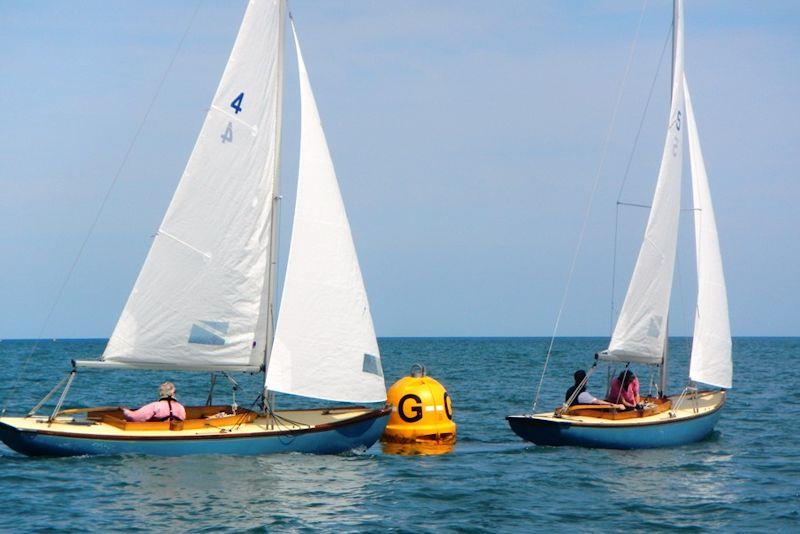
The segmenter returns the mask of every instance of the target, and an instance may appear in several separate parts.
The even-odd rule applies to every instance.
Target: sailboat
[[[74,361],[70,373],[24,417],[0,417],[0,439],[14,450],[29,455],[86,455],[136,453],[157,455],[224,454],[250,455],[285,452],[336,453],[371,446],[381,435],[390,416],[378,345],[351,232],[294,24],[290,19],[299,70],[301,130],[297,194],[291,241],[279,313],[275,319],[280,157],[284,44],[287,8],[284,0],[251,0],[247,6],[236,41],[190,158],[129,297],[100,361]],[[87,368],[106,370],[133,369],[206,372],[225,376],[235,384],[230,372],[263,373],[263,391],[250,410],[231,405],[188,406],[186,421],[127,422],[118,408],[61,409],[77,371]],[[382,403],[380,408],[341,405],[309,410],[275,410],[275,392],[343,403]],[[48,415],[36,415],[40,408],[60,390],[54,410]]]
[[[677,446],[701,440],[712,432],[724,405],[727,391],[732,385],[731,339],[726,289],[714,212],[693,109],[684,70],[683,15],[682,0],[674,0],[673,19],[673,65],[671,106],[666,138],[655,192],[643,240],[624,302],[607,349],[596,354],[595,362],[573,395],[553,412],[507,416],[507,420],[514,432],[524,439],[539,445],[566,445],[623,449]],[[688,133],[695,235],[698,288],[688,386],[679,394],[667,395],[668,334],[667,327],[679,225],[684,129]],[[658,366],[660,377],[656,396],[643,399],[643,404],[632,410],[620,410],[612,406],[574,404],[577,393],[602,361],[627,367],[632,363]],[[709,385],[711,389],[699,389],[698,383]]]

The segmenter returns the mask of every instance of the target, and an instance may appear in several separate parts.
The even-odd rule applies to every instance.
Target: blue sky
[[[550,335],[609,121],[642,2],[318,2],[295,0],[292,8],[353,230],[379,335]],[[0,148],[0,339],[38,335],[48,310],[193,13],[196,2],[14,2],[0,0],[0,105],[5,134]],[[715,203],[727,278],[733,335],[800,335],[797,303],[800,298],[800,154],[800,4],[793,2],[690,1],[686,7],[686,65]],[[44,335],[48,337],[107,337],[111,332],[189,154],[233,42],[246,3],[239,1],[204,0],[138,141]],[[560,330],[562,335],[606,335],[609,331],[612,251],[616,197],[670,22],[671,1],[650,0]],[[623,199],[649,204],[659,163],[668,103],[667,62],[661,69]],[[292,48],[288,46],[283,161],[284,197],[282,259],[286,258],[297,163],[298,121],[297,82]],[[690,333],[695,288],[691,217],[684,216],[671,321],[672,333]],[[621,212],[616,300],[622,299],[644,226],[645,210],[624,207]]]

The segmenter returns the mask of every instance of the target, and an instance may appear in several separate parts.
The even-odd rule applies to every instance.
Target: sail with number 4
[[[679,2],[676,14],[675,49],[672,89],[672,100],[667,135],[663,152],[656,188],[644,237],[633,274],[608,350],[600,354],[602,358],[608,360],[657,364],[662,361],[667,333],[667,324],[676,253],[680,210],[681,184],[681,174],[683,158],[683,124],[685,120],[683,88],[683,15]]]
[[[284,8],[282,0],[263,0],[250,2],[234,48],[190,160],[100,364],[147,368],[264,371],[266,387],[272,391],[336,401],[378,402],[386,399],[380,355],[357,256],[339,187],[296,34],[292,25],[299,69],[301,104],[301,134],[298,185],[293,231],[280,311],[272,340],[274,285],[273,239],[276,234],[273,200],[278,196],[278,160],[280,143]]]
[[[269,390],[337,401],[358,402],[378,402],[386,399],[380,356],[366,293],[344,205],[295,29],[292,22],[299,71],[301,102],[301,131],[298,185],[291,244],[274,343],[268,366],[266,381]]]
[[[707,175],[687,82],[684,77],[683,83],[686,105],[687,131],[692,179],[698,290],[690,368],[691,380],[723,388],[732,388],[732,346],[726,288],[716,223]]]
[[[275,193],[280,142],[282,63],[283,6],[280,0],[250,2],[224,73],[184,172],[102,358],[104,362],[122,366],[222,370],[258,370],[263,364],[266,336],[266,301],[269,251],[271,244],[272,199]]]

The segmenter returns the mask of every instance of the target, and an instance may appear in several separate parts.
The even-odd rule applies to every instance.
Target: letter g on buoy
[[[398,404],[398,414],[402,420],[411,423],[421,420],[423,416],[423,409],[421,405],[422,401],[420,397],[414,394],[405,394],[400,400]],[[417,404],[410,406],[409,410],[415,415],[410,416],[406,415],[405,408],[408,401],[413,401]]]
[[[382,438],[383,442],[398,443],[447,444],[452,445],[456,437],[456,425],[453,420],[453,410],[452,399],[441,383],[426,375],[424,366],[416,365],[412,369],[410,375],[402,378],[392,385],[387,394],[387,401],[393,405],[393,410]]]

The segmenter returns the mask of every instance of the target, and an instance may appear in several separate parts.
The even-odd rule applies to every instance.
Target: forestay
[[[685,96],[688,140],[692,181],[695,228],[696,256],[698,283],[698,291],[690,369],[690,378],[695,381],[723,388],[730,388],[732,384],[731,336],[726,288],[717,230],[706,170],[687,82],[684,77],[683,85]]]
[[[262,365],[265,341],[265,289],[271,230],[270,225],[279,150],[280,99],[283,7],[280,0],[250,1],[233,49],[189,161],[126,304],[102,357],[108,364],[181,369],[232,369],[255,370]]]
[[[363,281],[345,209],[296,33],[294,35],[299,72],[301,99],[301,131],[298,185],[291,243],[275,339],[268,366],[266,382],[269,390],[329,400],[352,402],[377,402],[386,400],[385,389],[378,347]]]
[[[672,97],[669,124],[655,192],[642,244],[628,289],[608,350],[601,353],[601,359],[647,363],[658,363],[662,361],[667,331],[667,321],[672,285],[679,223],[683,145],[683,126],[685,119],[683,89],[683,16],[681,2],[676,6],[675,54],[672,85]]]

